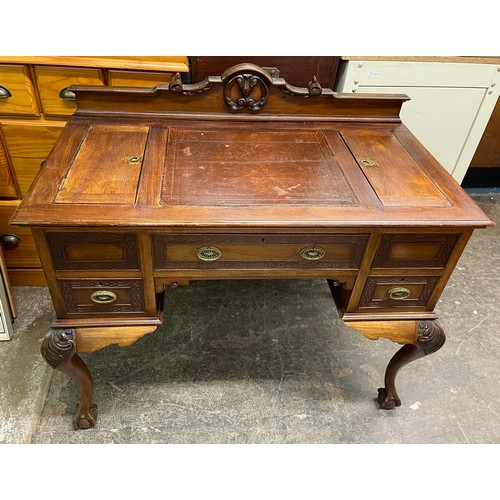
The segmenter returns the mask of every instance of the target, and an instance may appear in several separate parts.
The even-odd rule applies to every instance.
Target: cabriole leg
[[[87,429],[95,426],[97,419],[97,406],[92,403],[93,395],[93,381],[89,369],[77,353],[75,349],[75,331],[72,329],[53,329],[48,332],[43,341],[41,347],[41,353],[43,357],[51,367],[70,376],[79,384],[81,391],[80,403],[76,414],[73,420],[73,429]]]
[[[401,401],[397,393],[395,383],[396,375],[401,368],[411,362],[422,357],[433,353],[440,349],[445,343],[445,334],[441,327],[433,320],[417,321],[417,337],[414,343],[404,345],[393,357],[390,361],[386,369],[385,378],[385,388],[378,388],[378,401],[381,409],[392,409],[401,405]]]

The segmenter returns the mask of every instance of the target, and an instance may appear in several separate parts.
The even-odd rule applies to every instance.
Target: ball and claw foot
[[[378,396],[377,400],[381,409],[389,410],[401,406],[401,401],[399,397],[393,395],[389,395],[386,388],[378,388]]]
[[[96,404],[92,403],[89,408],[89,411],[86,413],[78,412],[76,416],[74,417],[73,422],[73,426],[74,430],[81,429],[87,429],[95,427],[97,423],[97,417],[98,413]]]

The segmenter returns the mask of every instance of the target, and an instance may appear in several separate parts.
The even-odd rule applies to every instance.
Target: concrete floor
[[[500,195],[475,195],[476,201],[497,224],[495,228],[475,232],[437,306],[448,341],[439,352],[404,367],[398,376],[398,390],[404,404],[394,411],[381,411],[375,401],[378,387],[382,385],[385,367],[398,346],[386,340],[370,341],[344,325],[338,318],[325,280],[195,282],[167,293],[164,326],[127,348],[110,346],[98,352],[82,356],[90,368],[95,382],[95,400],[99,408],[99,423],[94,429],[73,432],[71,422],[80,394],[73,380],[47,366],[38,353],[40,341],[48,328],[53,312],[46,288],[14,287],[19,316],[15,323],[15,335],[11,341],[0,343],[0,443],[308,443],[312,444],[345,443],[500,443],[499,335],[500,313]]]

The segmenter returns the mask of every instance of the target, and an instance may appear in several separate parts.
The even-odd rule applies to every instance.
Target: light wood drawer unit
[[[64,91],[72,85],[146,87],[150,88],[160,84],[168,84],[175,73],[189,71],[188,58],[184,56],[146,56],[88,57],[0,56],[0,205],[0,226],[5,234],[15,233],[22,237],[19,244],[3,245],[6,255],[8,274],[13,285],[47,285],[31,234],[9,226],[8,222],[19,201],[27,192],[58,139],[68,119],[76,109],[76,101],[72,100],[72,94]],[[83,242],[81,246],[75,245],[68,247],[67,262],[63,272],[80,269],[117,270],[129,272],[129,277],[138,272],[138,261],[131,265],[129,242],[120,250],[120,245]],[[106,256],[99,265],[97,254]],[[57,265],[64,265],[62,256]],[[125,252],[124,262],[119,263]]]
[[[154,264],[155,269],[245,269],[355,269],[359,268],[365,247],[368,239],[368,235],[358,235],[342,234],[327,236],[310,235],[309,237],[288,235],[236,235],[232,236],[211,234],[193,235],[176,235],[154,234],[152,237]]]
[[[173,76],[173,73],[165,72],[149,72],[109,70],[108,73],[108,84],[112,86],[153,87],[159,84],[168,84]]]
[[[104,85],[104,76],[101,70],[93,68],[65,68],[46,66],[35,66],[38,89],[43,109],[43,113],[47,116],[70,116],[76,109],[76,104],[73,93],[67,90],[67,87],[74,85]]]
[[[145,310],[144,303],[143,285],[141,279],[85,280],[71,279],[58,281],[67,314],[62,315],[58,312],[59,317],[82,317],[94,313],[99,316],[114,315],[120,315],[128,313],[135,315],[143,315]]]
[[[46,158],[63,129],[63,125],[53,125],[46,122],[41,123],[35,123],[32,125],[18,124],[4,124],[2,127],[8,150],[11,157],[36,158]]]
[[[19,65],[0,65],[0,115],[40,116],[40,112],[37,104],[36,93],[33,84],[29,75],[29,70],[27,66]]]

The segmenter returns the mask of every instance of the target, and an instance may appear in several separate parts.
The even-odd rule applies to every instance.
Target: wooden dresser
[[[12,219],[12,224],[33,230],[56,312],[53,327],[42,343],[42,354],[51,366],[74,377],[81,386],[81,400],[73,425],[85,429],[96,423],[92,376],[78,353],[94,351],[110,344],[128,345],[156,328],[163,320],[163,300],[182,280],[213,279],[327,279],[341,319],[370,339],[385,338],[404,345],[388,364],[384,386],[379,391],[379,405],[386,410],[401,404],[395,385],[397,371],[409,362],[440,349],[446,338],[433,310],[473,230],[494,224],[404,126],[398,116],[407,96],[395,95],[338,94],[312,79],[307,87],[294,87],[281,78],[273,79],[258,66],[243,63],[195,84],[183,84],[179,76],[153,89],[122,89],[82,86],[69,88],[77,95],[78,109],[65,127],[40,174]]]
[[[46,285],[41,264],[30,232],[19,228],[14,231],[8,225],[8,221],[26,193],[62,131],[69,117],[76,109],[75,95],[67,89],[72,84],[111,86],[151,87],[161,83],[168,83],[173,74],[188,71],[188,60],[186,56],[141,57],[13,57],[0,56],[0,236],[11,285]]]

